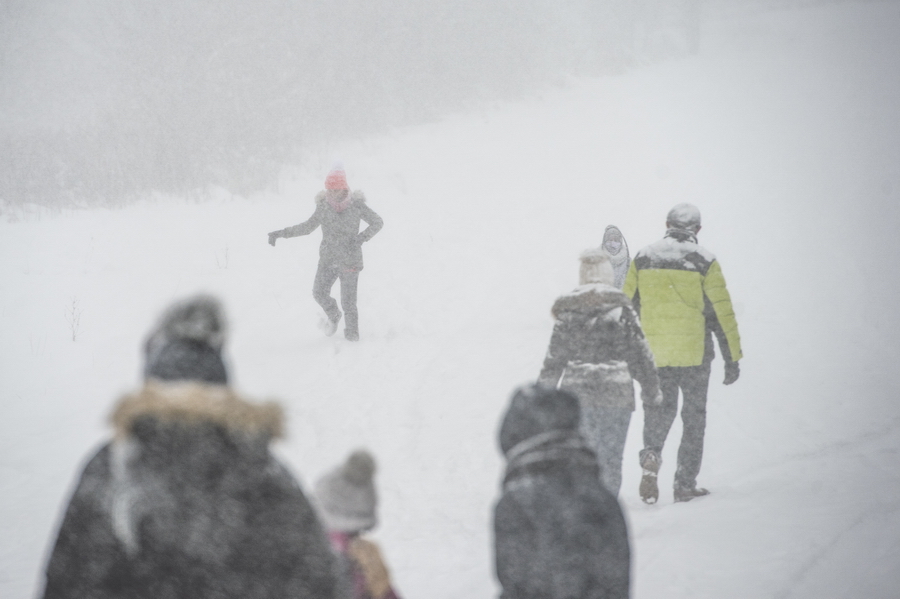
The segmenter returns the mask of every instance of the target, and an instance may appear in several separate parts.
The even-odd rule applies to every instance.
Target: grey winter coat
[[[607,406],[635,409],[632,377],[642,385],[642,398],[655,400],[659,390],[659,380],[653,357],[630,301],[625,294],[611,286],[602,284],[581,285],[570,293],[559,297],[553,305],[552,313],[556,321],[539,380],[542,384],[567,390],[584,399],[590,398]]]
[[[494,510],[495,558],[496,573],[502,588],[501,599],[625,599],[629,596],[630,576],[630,552],[626,522],[617,500],[600,482],[596,455],[578,433],[579,411],[577,398],[568,393],[535,386],[517,392],[504,419],[500,433],[501,448],[508,461],[503,481],[502,494]]]
[[[323,235],[320,247],[320,263],[342,269],[359,271],[364,267],[361,245],[372,238],[383,226],[383,219],[369,207],[362,191],[357,190],[350,193],[345,206],[341,205],[335,206],[328,202],[325,191],[321,191],[316,197],[316,210],[306,222],[286,228],[278,232],[280,237],[287,238],[308,235],[321,225]],[[368,225],[363,231],[359,231],[360,221],[365,221]]]
[[[226,386],[191,383],[153,383],[148,383],[138,394],[122,399],[113,414],[116,436],[89,460],[67,508],[46,572],[45,599],[206,599],[330,599],[336,597],[335,560],[321,526],[295,479],[269,451],[269,441],[281,434],[282,420],[280,408],[274,404],[251,404],[234,395]]]

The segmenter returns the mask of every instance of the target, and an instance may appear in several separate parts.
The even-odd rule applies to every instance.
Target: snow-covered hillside
[[[631,525],[634,598],[893,598],[900,580],[900,410],[893,373],[900,355],[894,297],[898,289],[900,199],[900,3],[809,3],[790,11],[721,0],[705,4],[700,54],[600,79],[571,81],[563,90],[324,151],[287,179],[279,193],[243,201],[214,194],[205,202],[162,197],[124,209],[25,215],[0,227],[0,597],[31,597],[40,587],[41,570],[73,480],[87,455],[110,434],[104,419],[117,395],[140,384],[142,338],[162,308],[172,300],[202,289],[222,296],[233,324],[228,356],[236,386],[249,397],[281,399],[289,415],[289,438],[278,449],[306,486],[358,446],[367,446],[379,457],[382,525],[376,532],[404,597],[444,599],[493,596],[490,514],[502,467],[495,432],[513,387],[537,376],[552,326],[549,309],[555,297],[576,285],[579,251],[598,244],[607,223],[620,226],[633,252],[662,236],[667,208],[685,200],[699,205],[705,222],[699,240],[719,257],[735,303],[745,350],[740,381],[723,388],[721,360],[714,363],[702,484],[714,492],[707,498],[675,506],[669,485],[680,430],[677,422],[664,457],[661,503],[647,507],[636,497],[642,413],[636,411],[629,434],[621,499]],[[321,337],[311,291],[319,235],[266,245],[266,232],[306,220],[332,156],[343,158],[351,186],[363,189],[386,226],[365,248],[366,268],[360,279],[361,343]]]

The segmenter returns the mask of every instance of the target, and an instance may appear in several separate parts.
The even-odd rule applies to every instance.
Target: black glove
[[[282,235],[281,231],[273,231],[275,232],[270,232],[268,235],[268,243],[274,247],[277,239],[282,237]]]
[[[725,362],[725,377],[723,383],[724,385],[728,385],[732,384],[737,381],[740,375],[740,370],[738,362]]]

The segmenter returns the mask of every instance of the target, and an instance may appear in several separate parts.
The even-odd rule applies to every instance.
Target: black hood
[[[537,435],[551,431],[578,430],[580,418],[580,409],[577,398],[570,393],[536,384],[521,387],[515,391],[501,425],[499,435],[500,447],[504,454],[521,442]]]

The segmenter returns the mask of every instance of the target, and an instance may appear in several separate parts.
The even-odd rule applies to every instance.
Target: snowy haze
[[[279,168],[341,141],[425,121],[492,100],[516,98],[571,76],[614,72],[666,56],[684,54],[697,47],[699,0],[569,0],[530,0],[512,3],[505,0],[395,0],[381,3],[358,0],[158,0],[4,0],[0,12],[0,204],[115,204],[149,192],[186,194],[202,192],[210,183],[242,195],[277,186]]]
[[[599,244],[606,224],[619,225],[633,253],[662,236],[666,211],[677,202],[692,201],[704,214],[700,241],[720,259],[736,308],[745,353],[740,381],[724,388],[721,359],[713,363],[704,465],[698,482],[714,494],[687,504],[672,504],[671,483],[680,428],[676,421],[664,454],[660,504],[647,507],[637,497],[642,412],[635,412],[627,441],[621,497],[632,533],[634,598],[894,598],[900,581],[900,406],[894,374],[900,353],[896,310],[900,176],[900,4],[893,2],[710,2],[702,4],[698,52],[636,62],[616,74],[569,77],[564,86],[522,99],[510,98],[352,141],[330,136],[278,180],[278,188],[241,199],[214,187],[203,202],[165,193],[115,209],[51,210],[30,205],[7,211],[0,228],[0,526],[0,597],[33,596],[64,505],[86,456],[111,434],[105,420],[116,398],[140,384],[142,340],[161,309],[172,300],[200,290],[221,295],[233,326],[227,355],[236,387],[252,399],[278,398],[289,413],[288,439],[276,449],[306,487],[355,448],[366,445],[378,458],[382,524],[376,531],[402,597],[494,597],[490,520],[503,465],[495,435],[513,387],[537,377],[553,324],[548,311],[555,297],[576,286],[580,251]],[[311,293],[319,234],[267,246],[265,233],[306,220],[333,157],[344,161],[351,187],[363,189],[386,226],[365,248],[366,268],[360,279],[360,344],[320,336]],[[39,109],[6,88],[3,100]]]

